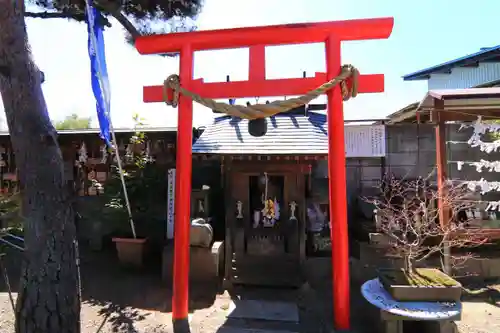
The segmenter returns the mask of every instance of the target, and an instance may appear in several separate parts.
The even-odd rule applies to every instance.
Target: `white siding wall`
[[[432,74],[428,82],[428,90],[439,89],[451,89],[470,88],[482,84],[497,80],[500,80],[500,63],[480,63],[478,67],[466,67],[454,68],[450,74]]]

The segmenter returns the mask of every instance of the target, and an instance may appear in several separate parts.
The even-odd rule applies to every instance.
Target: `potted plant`
[[[120,262],[126,265],[136,266],[142,266],[146,246],[147,238],[138,236],[134,218],[140,217],[141,213],[147,211],[148,201],[152,198],[148,195],[150,178],[146,176],[150,165],[153,161],[146,146],[146,137],[144,133],[138,130],[138,127],[144,125],[136,114],[134,117],[135,129],[134,135],[130,138],[126,153],[123,159],[121,171],[118,165],[112,165],[111,178],[104,184],[104,194],[107,198],[104,212],[106,219],[110,219],[118,222],[118,235],[111,240],[115,243]],[[129,223],[122,223],[127,220]]]
[[[23,219],[21,215],[21,201],[20,192],[16,192],[12,193],[4,192],[6,193],[0,193],[0,229],[14,228],[15,229],[23,229]]]
[[[442,195],[442,201],[450,217],[450,222],[446,225],[442,225],[439,221],[439,209],[437,203],[441,193],[424,179],[410,180],[401,180],[391,177],[383,183],[381,196],[374,198],[365,198],[365,201],[374,204],[377,230],[384,235],[384,244],[390,252],[403,260],[403,269],[379,269],[379,276],[380,282],[396,301],[458,301],[461,296],[461,285],[442,270],[434,268],[416,268],[417,263],[442,254],[448,256],[447,260],[455,262],[467,260],[472,255],[451,255],[450,249],[475,247],[485,243],[486,239],[475,236],[465,227],[467,223],[462,216],[463,211],[470,208],[473,203],[467,199],[467,188],[461,185],[454,186],[451,181],[447,183]]]

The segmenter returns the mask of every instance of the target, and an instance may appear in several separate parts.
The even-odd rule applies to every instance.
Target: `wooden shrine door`
[[[233,167],[228,176],[230,179],[228,201],[230,206],[227,210],[226,223],[228,235],[225,242],[231,244],[226,253],[227,277],[232,283],[274,286],[296,286],[302,283],[301,264],[305,254],[305,199],[304,176],[294,170],[266,167],[261,173],[250,170],[246,167]],[[265,205],[263,198],[266,194],[273,207],[272,212],[264,211]]]

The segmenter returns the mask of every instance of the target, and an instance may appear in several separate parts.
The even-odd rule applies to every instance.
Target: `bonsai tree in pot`
[[[401,301],[454,301],[460,299],[461,287],[459,283],[438,269],[426,268],[416,268],[417,263],[440,256],[447,255],[452,262],[456,264],[463,262],[472,256],[470,253],[453,255],[446,249],[454,250],[474,247],[486,243],[486,238],[467,229],[468,221],[465,211],[476,205],[470,198],[466,185],[455,185],[450,181],[446,182],[446,187],[442,194],[425,179],[420,178],[415,180],[402,180],[391,177],[384,181],[381,187],[382,191],[379,197],[363,199],[375,207],[375,221],[378,232],[385,235],[385,242],[390,252],[403,260],[404,269],[379,269],[379,280],[394,298]],[[442,198],[443,205],[450,217],[449,223],[443,224],[439,222],[439,210],[437,202]]]

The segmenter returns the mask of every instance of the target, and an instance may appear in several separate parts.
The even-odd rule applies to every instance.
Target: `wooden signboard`
[[[386,146],[385,125],[349,125],[345,127],[345,139],[346,157],[349,158],[376,157],[384,157],[386,154]]]

